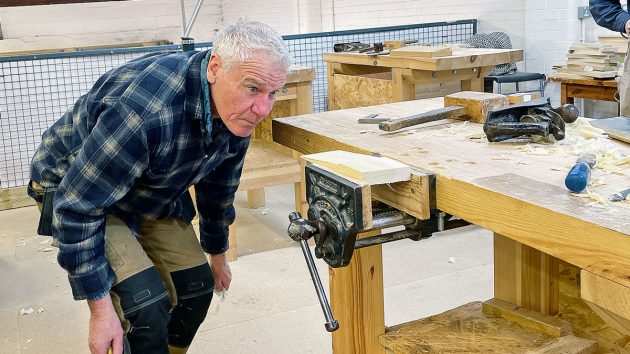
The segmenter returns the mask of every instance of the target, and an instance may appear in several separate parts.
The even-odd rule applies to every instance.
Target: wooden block
[[[386,157],[379,157],[348,152],[340,150],[336,150],[316,154],[304,155],[301,157],[308,161],[325,167],[344,177],[369,184],[369,185],[407,181],[411,178],[411,168],[407,165]]]
[[[384,48],[390,50],[405,47],[406,45],[406,41],[402,40],[391,40],[387,41],[384,41]]]
[[[408,46],[406,47],[390,50],[390,55],[396,57],[426,57],[430,58],[435,57],[443,57],[452,55],[452,49],[449,47],[427,46]]]
[[[430,186],[434,177],[430,174],[425,173],[421,171],[414,170],[409,181],[378,185],[371,186],[372,198],[384,202],[386,204],[422,220],[426,220],[430,218],[430,210],[435,207],[432,205],[434,196],[432,194],[435,190]]]
[[[524,327],[539,331],[557,337],[566,336],[572,334],[572,329],[569,323],[553,317],[547,316],[535,311],[530,311],[508,302],[498,299],[491,299],[483,303],[483,313],[501,317],[507,320],[515,322]]]
[[[484,123],[487,115],[489,111],[506,107],[510,104],[506,96],[498,94],[472,91],[463,91],[445,96],[444,101],[444,106],[461,106],[467,108],[467,119],[474,122],[480,123]]]
[[[507,96],[508,100],[511,105],[514,104],[524,103],[527,102],[540,98],[540,94],[536,92],[531,92],[533,93],[516,93],[508,95]]]

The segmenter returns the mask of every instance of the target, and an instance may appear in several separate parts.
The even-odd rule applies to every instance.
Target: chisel
[[[589,182],[591,173],[591,169],[595,166],[596,160],[595,155],[591,154],[586,154],[579,158],[578,159],[575,164],[570,170],[565,179],[565,184],[568,189],[573,192],[578,193],[582,192],[587,186]]]
[[[609,199],[614,202],[616,202],[626,200],[626,199],[630,193],[630,188],[623,191],[613,194]]]

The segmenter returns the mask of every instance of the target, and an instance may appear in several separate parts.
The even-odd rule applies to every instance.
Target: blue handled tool
[[[591,154],[586,154],[581,157],[577,160],[575,165],[571,168],[565,179],[565,184],[568,189],[573,192],[578,193],[582,192],[587,186],[590,179],[591,170],[595,165],[596,159],[595,155]]]

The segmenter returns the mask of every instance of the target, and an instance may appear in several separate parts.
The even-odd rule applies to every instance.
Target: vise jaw
[[[449,221],[450,216],[434,209],[434,175],[424,173],[422,178],[412,174],[412,180],[408,182],[401,182],[390,185],[377,185],[371,186],[359,181],[353,181],[314,164],[308,164],[305,168],[306,194],[309,207],[306,220],[296,213],[291,218],[288,234],[294,240],[300,242],[313,237],[315,242],[315,256],[322,259],[329,265],[334,268],[347,266],[350,262],[355,249],[361,248],[407,238],[417,240],[429,237],[435,232],[461,225],[461,221],[457,220]],[[392,196],[397,188],[408,188],[413,193],[427,194],[412,198],[416,210],[399,205],[404,196],[400,196],[396,202]],[[404,230],[358,239],[357,235],[362,232],[386,228],[404,225]],[[394,204],[397,208],[389,207]]]

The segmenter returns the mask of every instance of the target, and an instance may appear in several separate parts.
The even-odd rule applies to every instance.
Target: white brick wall
[[[24,51],[38,49],[60,48],[166,40],[178,43],[183,32],[182,24],[180,0],[138,0],[123,2],[107,2],[37,6],[9,7],[0,7],[0,22],[5,40],[0,40],[0,52]],[[206,41],[211,39],[215,29],[221,25],[221,0],[205,0],[192,34],[196,41]],[[186,11],[188,19],[192,13],[196,0],[186,0]]]

